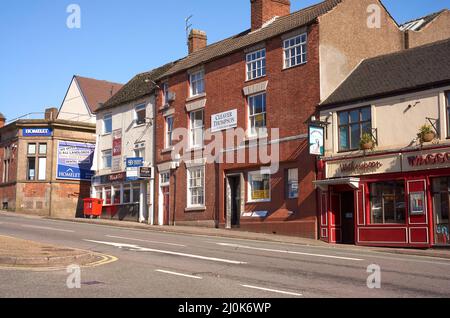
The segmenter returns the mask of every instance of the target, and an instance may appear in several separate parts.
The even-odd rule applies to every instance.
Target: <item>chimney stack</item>
[[[188,38],[189,54],[191,54],[207,46],[207,36],[206,32],[200,30],[193,29],[190,33]]]
[[[58,113],[58,109],[56,108],[49,108],[45,110],[45,120],[51,121],[55,121],[57,118]]]
[[[254,31],[261,28],[264,24],[270,20],[275,17],[279,17],[289,15],[291,10],[291,5],[290,0],[250,0],[251,4],[251,30]]]
[[[5,116],[1,113],[0,114],[0,128],[4,126],[6,121],[6,120]]]

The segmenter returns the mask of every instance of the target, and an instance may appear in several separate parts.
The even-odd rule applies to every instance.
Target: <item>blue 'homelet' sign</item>
[[[23,134],[21,134],[25,137],[48,137],[52,136],[52,129],[50,128],[23,128]]]

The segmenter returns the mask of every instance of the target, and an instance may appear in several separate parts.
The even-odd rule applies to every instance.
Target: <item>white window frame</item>
[[[259,50],[251,52],[246,55],[246,79],[247,81],[252,80],[266,76],[266,49],[264,48]],[[258,75],[258,70],[260,73],[260,75]]]
[[[145,143],[141,143],[139,144],[135,144],[134,150],[133,151],[134,157],[143,158],[143,160],[144,162],[146,158],[145,153]]]
[[[248,108],[248,128],[247,133],[249,137],[263,136],[267,134],[267,96],[266,92],[261,92],[263,93],[260,93],[248,96],[247,100]],[[264,110],[263,112],[251,115],[251,109],[253,106],[251,102],[251,100],[257,97],[264,95],[263,102],[264,100]],[[252,118],[258,116],[256,115],[262,114],[264,115],[265,127],[263,128],[257,128],[260,130],[256,130],[256,126],[254,131],[253,132],[252,123]]]
[[[292,37],[283,41],[283,65],[284,69],[286,69],[299,65],[307,63],[308,57],[308,46],[307,48],[308,41],[308,37],[307,32],[299,35]],[[300,57],[300,61],[298,61],[297,57]],[[292,59],[294,59],[294,63],[292,63]]]
[[[167,82],[163,82],[161,85],[162,91],[162,105],[164,106],[168,104],[168,102],[169,86]]]
[[[257,170],[259,171],[254,171],[248,172],[247,177],[247,192],[248,196],[247,201],[248,203],[269,202],[271,202],[271,176],[270,171],[265,171]],[[252,185],[253,177],[256,175],[260,176],[264,175],[268,175],[269,177],[269,182],[268,180],[269,188],[268,190],[269,194],[269,198],[267,199],[253,199],[252,196]]]
[[[145,125],[146,121],[147,112],[147,108],[146,104],[138,104],[140,105],[136,105],[134,111],[134,127],[139,127]],[[138,122],[138,117],[139,119],[138,113],[140,112],[143,111],[145,112],[144,121],[141,123]]]
[[[112,117],[112,113],[108,113],[104,115],[102,121],[102,134],[105,135],[112,134]],[[111,131],[107,131],[106,128],[106,121],[109,120],[111,121]]]
[[[102,169],[110,169],[112,168],[112,151],[111,149],[107,149],[102,151]],[[108,158],[110,158],[111,165],[109,166],[108,167],[105,163],[106,158],[110,157]],[[106,154],[109,153],[109,155]]]
[[[201,109],[200,110],[196,110],[189,113],[190,125],[190,129],[189,131],[190,135],[189,140],[190,138],[190,147],[193,148],[200,148],[204,146],[204,125],[205,127],[204,119],[205,121],[204,115],[204,111],[205,110]],[[195,136],[195,132],[201,130],[202,134],[201,142],[199,144],[195,144],[194,141]],[[202,121],[201,125],[197,126],[195,120],[195,115],[199,113],[203,114],[202,115]]]
[[[193,72],[189,74],[190,93],[190,97],[193,97],[198,96],[205,93],[205,85],[204,74],[204,70],[198,70],[200,71]]]
[[[160,172],[160,187],[166,187],[170,186],[170,171],[163,171],[165,172]],[[166,176],[167,178],[167,180],[163,180],[164,178],[162,177]]]
[[[174,116],[172,115],[165,117],[165,148],[167,149],[171,147],[173,147],[173,138]],[[172,126],[170,131],[169,129],[169,119],[173,120],[172,121]]]
[[[297,168],[289,168],[291,169],[287,169],[287,182],[286,184],[287,188],[287,192],[286,194],[288,199],[297,199],[299,196],[299,169]],[[291,196],[291,191],[290,193],[291,185],[296,184],[297,188],[297,193],[295,196]],[[295,177],[294,177],[291,175],[295,175]]]
[[[201,166],[189,167],[187,170],[187,202],[187,207],[190,208],[204,208],[206,199],[205,196],[205,166],[203,165]],[[203,193],[200,194],[203,196],[203,203],[201,204],[193,204],[192,201],[192,190],[193,188],[200,189]],[[194,171],[198,171],[200,170],[202,174],[201,179],[202,185],[200,186],[193,187],[191,186],[191,182],[192,178],[191,175]]]

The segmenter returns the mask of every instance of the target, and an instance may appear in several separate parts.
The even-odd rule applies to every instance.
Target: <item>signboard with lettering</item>
[[[113,156],[121,156],[122,154],[122,130],[120,129],[113,131]]]
[[[57,179],[72,180],[83,180],[90,181],[95,172],[91,170],[95,147],[95,144],[64,141],[58,141],[57,150]]]
[[[228,111],[221,113],[212,115],[211,118],[211,131],[212,133],[221,131],[237,127],[237,109],[233,109],[235,110]]]
[[[51,137],[53,132],[51,128],[23,128],[22,133],[23,136],[26,137]]]
[[[402,168],[401,163],[401,157],[397,154],[393,155],[389,155],[373,157],[366,157],[353,159],[330,161],[326,163],[326,178],[334,178],[356,176],[376,174],[382,173],[401,172]]]
[[[127,158],[126,161],[126,174],[127,180],[131,181],[135,181],[139,179],[139,168],[143,166],[144,162],[143,158],[139,157],[134,157],[136,158]]]
[[[150,179],[154,178],[153,172],[153,168],[149,167],[140,167],[138,173],[138,177],[142,179]]]
[[[324,127],[320,127],[311,125],[310,127],[309,125],[309,152],[311,155],[322,156],[324,155]]]

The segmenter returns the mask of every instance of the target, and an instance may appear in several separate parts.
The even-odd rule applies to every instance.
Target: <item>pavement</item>
[[[0,235],[44,244],[62,246],[111,256],[115,261],[81,268],[80,288],[68,288],[67,281],[70,277],[65,269],[50,271],[17,270],[0,268],[0,298],[18,297],[23,298],[62,298],[181,298],[185,302],[197,298],[241,299],[304,298],[419,298],[445,298],[450,296],[450,259],[425,255],[394,254],[383,250],[345,246],[337,247],[320,243],[312,245],[283,242],[268,241],[274,237],[267,236],[267,240],[255,240],[253,234],[247,238],[234,238],[208,234],[201,229],[195,229],[197,234],[179,233],[155,230],[151,227],[135,228],[113,225],[85,222],[72,222],[23,216],[12,213],[0,213]],[[236,236],[245,233],[231,232]]]

